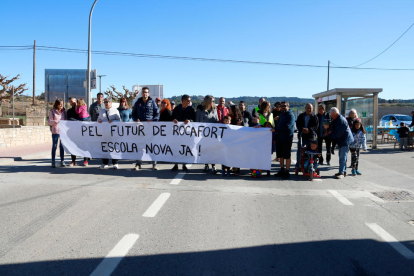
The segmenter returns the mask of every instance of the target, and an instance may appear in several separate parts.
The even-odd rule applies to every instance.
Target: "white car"
[[[412,122],[412,117],[407,115],[401,114],[390,114],[382,117],[380,121],[380,126],[389,126],[391,120],[392,126],[400,126],[400,122],[404,122],[406,126],[409,126]]]

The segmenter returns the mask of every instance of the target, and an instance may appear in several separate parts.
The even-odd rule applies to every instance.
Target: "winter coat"
[[[77,111],[75,111],[76,107],[71,107],[73,108],[68,109],[66,113],[67,120],[76,121],[80,120],[79,119],[79,115],[75,112]]]
[[[89,116],[88,112],[87,111],[87,107],[85,106],[79,106],[81,107],[76,107],[75,109],[76,113],[80,116],[78,117],[82,119],[84,118],[88,118]]]
[[[293,140],[294,128],[295,122],[295,118],[291,110],[288,110],[288,111],[280,113],[279,118],[276,123],[275,130],[277,137],[278,138],[276,138],[278,142],[289,142]]]
[[[410,129],[407,127],[406,126],[398,128],[397,133],[399,134],[399,138],[405,138],[409,137],[409,135]]]
[[[123,123],[124,122],[131,122],[132,120],[132,109],[130,108],[126,109],[122,109],[118,108],[118,110],[120,117]]]
[[[362,147],[364,149],[362,150],[367,150],[366,140],[366,136],[365,135],[361,129],[360,129],[355,133],[356,132],[352,131],[354,141],[350,144],[350,148],[356,149],[357,147],[358,149]]]
[[[58,125],[61,120],[65,120],[67,119],[66,112],[64,109],[60,110],[60,111],[56,109],[51,109],[49,113],[48,125],[52,127],[51,130],[52,134],[59,134],[59,125]]]
[[[319,122],[318,118],[315,114],[311,113],[307,127],[305,127],[305,120],[306,112],[302,112],[298,117],[296,122],[296,126],[298,130],[298,137],[302,137],[302,140],[308,141],[313,140],[317,137],[317,132],[319,124]],[[308,128],[310,132],[306,133],[303,133],[303,128]]]
[[[180,122],[183,122],[187,120],[194,121],[195,119],[195,113],[194,109],[190,106],[188,106],[184,109],[182,108],[182,104],[180,104],[176,107],[175,107],[172,113],[172,117],[173,121],[175,119]]]
[[[350,145],[353,141],[353,137],[347,121],[340,113],[336,119],[332,121],[332,123],[330,127],[330,131],[332,131],[328,136],[333,139],[336,139],[338,147],[342,147],[348,145]]]
[[[320,114],[319,113],[316,115],[318,119],[318,128],[317,132],[318,138],[321,137],[326,137],[322,134],[321,136],[321,131],[324,132],[323,126],[320,124],[324,123],[322,121],[322,115]],[[330,113],[331,112],[326,112],[323,115],[325,118],[326,121],[327,119],[330,123],[332,120]]]
[[[197,109],[196,113],[196,117],[195,121],[197,122],[206,123],[218,123],[219,121],[217,111],[217,109],[204,110],[204,108],[202,109]]]
[[[229,114],[229,110],[225,107],[221,108],[220,106],[217,106],[217,112],[219,123],[223,123],[223,118]]]
[[[110,121],[116,122],[120,122],[121,120],[118,110],[114,107],[109,108],[111,109],[101,109],[101,110],[98,117],[98,121],[107,122],[108,122],[108,117]]]
[[[171,122],[173,120],[172,117],[172,111],[168,109],[166,109],[160,112],[160,116],[159,121]]]
[[[97,121],[99,114],[101,110],[101,109],[105,109],[105,106],[103,102],[100,105],[96,102],[92,104],[89,109],[89,113],[91,118],[91,121]]]
[[[143,99],[141,96],[136,102],[133,107],[132,114],[132,118],[135,122],[139,120],[142,121],[147,121],[151,120],[154,121],[158,121],[159,119],[159,110],[157,105],[153,99],[150,96],[145,104],[143,100]]]
[[[242,113],[241,111],[243,118],[243,125],[247,127],[252,126],[253,122],[252,115],[247,111],[243,111]]]

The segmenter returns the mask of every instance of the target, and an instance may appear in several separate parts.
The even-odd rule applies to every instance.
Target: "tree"
[[[13,78],[9,79],[7,78],[10,76],[4,76],[0,74],[0,117],[2,117],[2,113],[1,104],[3,100],[10,99],[14,96],[15,97],[21,94],[25,91],[29,89],[27,88],[26,87],[26,83],[20,85],[16,87],[10,84],[16,80],[20,79],[20,74]]]
[[[132,92],[128,89],[125,88],[125,86],[123,86],[124,93],[123,93],[116,91],[116,89],[114,85],[111,85],[109,90],[109,87],[104,93],[107,97],[111,97],[113,99],[117,99],[118,101],[122,98],[125,98],[129,104],[133,102],[131,101],[137,96],[139,92],[137,91]]]

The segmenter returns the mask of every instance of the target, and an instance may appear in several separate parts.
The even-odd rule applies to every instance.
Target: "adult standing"
[[[134,122],[138,122],[145,121],[149,122],[154,121],[159,121],[159,112],[158,107],[156,103],[150,96],[150,92],[148,87],[142,87],[142,96],[135,102],[132,113],[132,118]],[[142,160],[136,160],[136,165],[134,170],[141,170]],[[152,169],[157,171],[157,162],[152,160]]]
[[[59,122],[62,120],[66,120],[66,112],[64,108],[63,107],[63,100],[59,99],[56,99],[51,110],[49,111],[48,125],[51,126],[52,138],[52,149],[51,153],[52,161],[52,168],[56,168],[55,161],[56,151],[60,136],[59,131]],[[59,145],[60,152],[61,166],[61,167],[65,167],[64,156],[64,150],[61,139]]]
[[[122,97],[120,100],[120,104],[118,108],[118,109],[120,116],[122,122],[131,122],[132,120],[132,110],[130,109],[126,99]]]
[[[298,117],[296,121],[296,126],[298,130],[298,137],[297,156],[297,160],[296,167],[299,167],[300,157],[300,151],[301,147],[305,146],[310,150],[310,142],[316,139],[317,135],[318,125],[319,125],[317,116],[313,112],[313,105],[310,103],[308,103],[305,108],[305,112],[301,113]]]
[[[231,118],[231,123],[232,125],[243,126],[244,124],[243,116],[242,115],[239,109],[236,105],[231,105],[229,108],[229,115]]]
[[[101,110],[104,109],[105,109],[105,105],[103,101],[104,98],[102,93],[99,92],[97,95],[97,101],[91,105],[89,109],[89,114],[92,122],[93,121],[97,121]]]
[[[349,125],[346,119],[340,113],[339,115],[339,111],[336,107],[332,107],[330,111],[332,119],[332,123],[330,129],[328,133],[329,137],[337,140],[337,144],[339,149],[339,173],[335,174],[336,179],[340,179],[346,176],[346,170],[347,152],[348,154],[350,144],[354,141]]]
[[[222,96],[219,100],[219,105],[217,107],[217,112],[219,120],[219,123],[223,123],[223,121],[224,117],[228,115],[229,111],[225,106],[225,98],[223,97]]]
[[[266,101],[264,100],[266,99],[262,97],[262,98],[259,99],[259,103],[257,107],[252,110],[252,117],[258,117],[260,116],[256,113],[260,110],[262,102]]]
[[[256,113],[259,118],[259,122],[263,127],[266,122],[270,122],[272,125],[273,128],[274,126],[274,122],[273,115],[270,108],[270,102],[266,101],[264,101],[261,103],[260,110]]]
[[[174,110],[176,106],[176,105],[175,101],[171,101],[170,105],[171,103],[171,110]]]
[[[326,159],[327,165],[330,165],[331,155],[331,139],[327,134],[323,126],[324,122],[328,122],[330,124],[332,119],[329,112],[326,112],[326,105],[324,104],[319,104],[317,118],[318,116],[319,127],[317,132],[318,138],[318,149],[322,154],[323,143],[325,140],[326,154]],[[324,161],[323,154],[319,157],[319,164],[322,165]]]
[[[204,123],[217,123],[219,122],[218,117],[217,110],[214,97],[210,95],[206,95],[203,102],[200,109],[199,107],[196,112],[196,117],[195,121],[197,122]],[[216,175],[217,171],[215,165],[216,164],[211,164],[212,168],[212,173]],[[209,170],[209,165],[205,164],[204,172],[208,172]]]
[[[174,109],[172,115],[173,121],[176,125],[179,122],[184,122],[184,124],[188,124],[189,122],[193,122],[195,119],[195,112],[193,108],[191,106],[191,97],[188,95],[184,94],[181,99],[182,100],[182,104],[180,104]],[[177,171],[178,169],[178,163],[175,163],[171,171]],[[184,163],[182,167],[184,171],[188,172],[188,169]]]
[[[67,120],[76,121],[80,121],[79,115],[78,114],[75,109],[76,109],[77,104],[77,100],[75,97],[71,97],[70,99],[69,97],[69,103],[71,106],[71,108],[67,110]],[[72,155],[71,153],[71,163],[68,165],[71,167],[76,165],[76,155]],[[84,161],[83,165],[86,166],[88,166],[88,158],[84,157]]]
[[[240,101],[239,104],[239,109],[242,115],[243,119],[243,125],[245,126],[249,126],[249,127],[253,125],[253,119],[251,113],[246,110],[246,106],[244,101]]]
[[[351,109],[349,113],[347,118],[346,119],[351,130],[353,127],[355,122],[358,117],[356,109]]]
[[[274,106],[275,106],[273,110],[272,109],[273,118],[275,122],[277,121],[279,114],[280,116],[281,111],[280,102],[276,102]]]
[[[110,98],[105,98],[103,102],[104,102],[105,108],[100,110],[100,112],[97,119],[98,123],[102,123],[105,122],[109,123],[116,122],[120,122],[121,120],[118,110],[114,107],[112,107],[112,99]],[[108,163],[109,165],[109,159],[102,159],[103,164],[98,168],[103,169],[109,168]],[[118,160],[116,159],[112,159],[113,169],[118,169]]]
[[[287,180],[290,176],[289,172],[291,163],[291,150],[293,139],[295,120],[295,118],[292,112],[289,108],[289,103],[284,100],[281,104],[281,113],[278,120],[275,125],[276,139],[276,154],[279,159],[281,169],[275,176],[282,177]],[[285,168],[285,160],[286,162],[286,171]]]
[[[170,122],[172,121],[172,111],[170,101],[167,99],[163,99],[161,102],[161,107],[159,121]]]
[[[159,110],[161,107],[161,98],[157,97],[155,100],[155,102]]]

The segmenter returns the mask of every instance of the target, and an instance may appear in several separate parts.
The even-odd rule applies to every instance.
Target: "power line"
[[[326,68],[329,66],[323,65],[300,64],[269,62],[254,61],[238,60],[206,58],[179,56],[159,55],[149,54],[127,53],[123,52],[103,51],[99,51],[95,50],[90,52],[95,54],[106,55],[126,56],[146,58],[158,58],[171,59],[186,60],[199,61],[222,62],[228,63],[249,64],[262,65],[285,66],[301,67],[322,68]],[[80,53],[84,54],[88,51],[83,49],[66,48],[62,47],[42,46],[36,46],[37,50],[50,51],[66,52],[75,53]],[[414,71],[414,69],[396,68],[370,68],[352,67],[342,66],[336,65],[329,68],[336,69],[347,69],[370,70],[376,70],[399,71]],[[33,49],[33,46],[0,46],[0,48],[15,47],[21,47],[21,50],[29,50]]]

